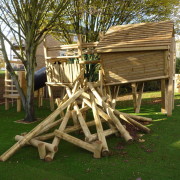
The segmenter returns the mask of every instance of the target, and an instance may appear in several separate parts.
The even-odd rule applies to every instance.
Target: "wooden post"
[[[46,155],[46,148],[44,143],[39,143],[38,146],[38,150],[40,158],[40,159],[44,159]]]
[[[135,83],[133,83],[131,84],[132,90],[133,102],[134,106],[134,110],[136,113],[137,105],[137,84]]]
[[[54,103],[53,92],[53,88],[52,90],[53,86],[52,88],[49,84],[48,87],[48,92],[50,100],[50,108],[52,112],[54,109]],[[45,61],[46,67],[49,67],[49,63],[47,62],[48,52],[47,53],[46,39],[43,39],[43,47],[44,51]],[[49,71],[48,73],[46,69],[47,75],[47,80],[48,82],[52,82],[52,80],[50,76],[49,75]]]
[[[102,149],[102,154],[103,156],[107,156],[109,153],[109,151],[105,136],[103,130],[103,128],[100,117],[99,116],[97,106],[94,99],[93,95],[91,94],[92,110],[96,126],[97,134],[98,134],[98,138],[102,143],[103,148]]]
[[[138,84],[139,90],[137,99],[137,103],[135,113],[139,113],[140,111],[141,103],[144,86],[144,83],[143,82]]]
[[[17,112],[21,112],[21,99],[19,98],[17,98]]]
[[[166,99],[166,80],[165,79],[161,79],[161,98],[162,102],[161,107],[161,111],[164,115],[165,114],[167,113],[166,108],[167,104]]]
[[[6,69],[5,74],[5,95],[8,95],[8,92],[7,92],[9,84],[8,81],[10,76],[9,75],[8,71]],[[9,110],[9,100],[6,96],[5,99],[5,110]]]
[[[168,97],[167,98],[168,105],[167,110],[167,116],[171,116],[172,114],[173,107],[174,105],[173,106],[174,101],[173,103],[174,89],[174,67],[175,69],[174,65],[175,53],[175,49],[174,36],[172,39],[170,50],[170,54],[169,69],[169,77],[168,81],[167,94]]]
[[[120,86],[114,86],[114,89],[112,102],[111,105],[112,103],[112,108],[115,109],[116,105],[116,98],[118,97]]]
[[[78,34],[78,40],[77,44],[78,46],[78,50],[79,62],[81,63],[82,59],[82,53],[83,55],[82,48],[82,34]],[[85,72],[84,65],[83,64],[80,64],[80,69],[82,70],[83,76],[84,77],[84,70]],[[83,82],[84,78],[81,77],[80,79],[80,83],[83,84]]]

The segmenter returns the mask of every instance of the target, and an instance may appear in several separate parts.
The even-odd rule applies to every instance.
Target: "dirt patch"
[[[31,122],[27,121],[24,121],[23,119],[15,121],[14,120],[15,123],[28,124],[32,124],[42,120],[41,118],[36,118],[35,121]]]

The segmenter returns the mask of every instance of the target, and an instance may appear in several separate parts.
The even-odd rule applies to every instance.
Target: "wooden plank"
[[[96,64],[101,63],[100,60],[93,60],[89,61],[81,61],[80,64]]]
[[[105,86],[112,85],[124,84],[129,83],[136,82],[149,81],[156,80],[160,79],[158,80],[162,79],[166,79],[170,76],[156,76],[158,77],[146,78],[139,79],[133,80],[128,80],[130,81],[126,80],[117,82],[114,82],[106,83]]]
[[[58,58],[60,60],[61,59],[66,59],[75,58],[79,58],[81,56],[77,55],[79,56],[53,56],[45,58],[48,60],[54,59],[57,59],[58,62]]]
[[[130,51],[138,51],[153,50],[168,50],[168,46],[157,46],[145,47],[141,46],[143,47],[134,47],[128,48],[130,47],[126,48],[119,48],[109,49],[111,48],[104,49],[106,48],[102,49],[97,49],[97,53],[101,53],[114,52],[122,52],[127,51],[125,52]]]

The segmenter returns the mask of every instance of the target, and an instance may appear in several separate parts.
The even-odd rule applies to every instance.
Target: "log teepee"
[[[22,147],[26,145],[31,145],[37,147],[39,153],[40,159],[44,159],[45,161],[49,161],[53,160],[55,154],[58,150],[58,146],[61,139],[62,139],[87,150],[93,153],[94,158],[100,158],[101,156],[105,156],[109,154],[109,150],[107,142],[106,137],[113,134],[119,135],[127,141],[132,141],[133,137],[128,130],[127,126],[131,126],[131,127],[144,132],[149,133],[150,129],[145,126],[140,122],[145,121],[151,122],[152,119],[139,116],[132,115],[120,112],[114,108],[114,106],[106,94],[105,89],[100,81],[93,83],[83,81],[80,77],[75,80],[73,85],[64,85],[66,90],[66,94],[63,99],[59,103],[58,108],[53,112],[37,126],[29,132],[24,134],[14,136],[17,143],[13,145],[10,149],[0,156],[0,161],[5,161],[11,156],[18,150]],[[83,132],[84,138],[82,139],[75,137],[73,132],[82,130]],[[93,120],[87,121],[86,117],[86,113],[91,108],[93,115]],[[94,126],[96,127],[96,133],[91,133],[89,127]],[[48,143],[44,141],[52,139],[52,143]],[[104,127],[104,122],[108,125],[106,129]],[[60,116],[60,119],[57,117]]]

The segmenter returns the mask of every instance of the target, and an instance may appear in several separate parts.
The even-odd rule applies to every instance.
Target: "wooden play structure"
[[[169,22],[161,22],[159,23],[153,23],[119,26],[110,28],[99,43],[83,43],[80,35],[77,44],[69,45],[64,45],[57,47],[46,47],[46,43],[44,45],[47,73],[47,84],[49,88],[49,93],[51,100],[51,108],[54,109],[54,101],[52,87],[57,86],[61,88],[62,99],[57,100],[58,108],[54,111],[38,125],[28,133],[24,133],[15,136],[16,143],[10,149],[0,156],[0,161],[5,161],[14,154],[17,150],[26,145],[31,145],[37,147],[40,159],[47,161],[52,161],[58,149],[58,145],[62,139],[93,153],[94,159],[109,155],[109,149],[106,137],[112,135],[120,136],[127,142],[132,141],[136,138],[135,135],[139,130],[145,133],[151,132],[149,128],[145,126],[143,122],[148,123],[152,122],[151,118],[142,117],[121,112],[115,109],[115,99],[118,93],[119,85],[123,83],[132,83],[134,97],[136,110],[140,108],[141,97],[143,90],[143,82],[150,80],[161,79],[162,86],[163,108],[167,110],[168,115],[171,114],[173,106],[173,93],[174,57],[173,23]],[[84,78],[85,64],[90,63],[100,63],[102,64],[102,68],[99,73],[99,80],[96,82],[89,82]],[[100,61],[93,61],[89,62],[83,60],[83,54],[95,53],[96,52],[101,53]],[[52,56],[47,53],[55,50],[66,50],[65,56]],[[89,121],[86,117],[88,109],[93,112],[93,119]],[[137,94],[137,83],[140,87],[139,97]],[[76,132],[82,132],[82,136],[78,136]],[[71,58],[77,58],[73,62]],[[114,86],[113,93],[111,86]]]
[[[110,28],[106,33],[103,38],[99,43],[96,49],[101,56],[101,62],[104,73],[104,79],[106,85],[114,85],[128,83],[132,83],[133,96],[135,109],[135,112],[139,112],[141,101],[141,97],[143,90],[143,83],[147,81],[154,80],[161,80],[162,92],[162,112],[167,112],[168,116],[172,115],[174,90],[173,89],[174,80],[175,58],[175,48],[174,31],[174,27],[173,22],[169,21],[153,23],[146,23],[126,25],[116,26]],[[137,92],[137,86],[139,86],[140,91],[138,97]]]
[[[8,71],[6,69],[5,74],[5,92],[3,96],[5,99],[5,110],[8,110],[9,108],[9,104],[15,100],[17,101],[17,112],[20,112],[21,110],[21,99],[19,94],[11,77]],[[24,91],[25,92],[26,92],[26,88],[25,71],[23,70],[19,70],[18,67],[20,64],[22,67],[22,63],[19,61],[10,61],[10,63],[14,65],[15,63],[17,70],[15,72],[18,78],[20,86]],[[41,107],[43,105],[44,89],[45,88],[41,88],[34,92],[34,97],[38,99],[38,107]]]
[[[17,100],[17,112],[20,112],[21,110],[21,102],[20,95],[19,95],[17,90],[14,84],[12,79],[11,79],[10,75],[6,69],[5,74],[5,92],[3,96],[5,99],[5,110],[8,110],[9,108],[10,101],[15,100],[13,99]],[[24,71],[16,71],[17,76],[19,81],[20,86],[24,88],[24,81],[25,77],[23,76],[25,76]],[[20,62],[16,61],[11,61],[12,64],[17,64],[17,65],[21,64]]]
[[[78,34],[78,41],[76,44],[66,45],[55,46],[47,47],[46,44],[46,40],[44,40],[44,50],[46,69],[47,78],[48,94],[49,92],[51,110],[53,111],[54,109],[54,101],[55,103],[53,92],[53,87],[60,87],[59,92],[61,99],[64,95],[65,89],[64,90],[64,85],[70,84],[72,85],[75,80],[79,77],[80,75],[83,80],[84,72],[84,64],[93,64],[100,63],[100,61],[83,61],[82,58],[85,54],[93,54],[98,43],[97,42],[87,43],[82,43],[82,36]],[[64,55],[62,56],[57,56],[62,53],[60,52],[62,51]]]

